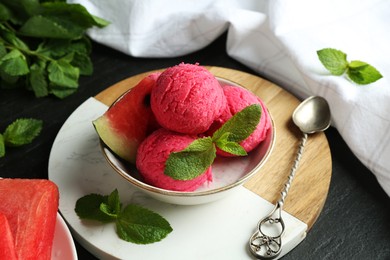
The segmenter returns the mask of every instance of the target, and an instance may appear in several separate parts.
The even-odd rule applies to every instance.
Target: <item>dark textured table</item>
[[[332,154],[333,168],[332,178],[328,197],[321,215],[302,243],[283,259],[390,259],[390,199],[378,184],[374,176],[353,154],[340,136],[336,129],[330,128],[326,133]],[[182,57],[160,59],[152,58],[134,58],[98,44],[93,44],[92,58],[94,65],[94,75],[81,78],[78,92],[63,100],[54,97],[34,98],[33,94],[21,88],[14,90],[0,90],[0,131],[4,131],[5,127],[14,120],[21,117],[30,117],[42,119],[44,123],[44,128],[40,136],[31,144],[18,148],[8,149],[5,157],[0,159],[0,176],[16,178],[48,178],[48,160],[52,144],[61,126],[71,113],[87,98],[95,95],[118,81],[143,72],[172,66],[182,62],[193,63],[198,62],[202,65],[210,65],[230,68],[257,74],[229,57],[225,50],[226,34],[202,50]],[[76,242],[79,259],[96,259]]]

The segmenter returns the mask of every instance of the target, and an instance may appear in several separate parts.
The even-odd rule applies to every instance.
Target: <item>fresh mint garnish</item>
[[[231,133],[227,132],[225,133],[217,139],[215,141],[215,145],[221,149],[222,150],[229,153],[241,156],[243,156],[247,155],[247,153],[240,144],[236,143],[238,142],[230,141],[229,138],[231,135]]]
[[[247,155],[246,151],[238,144],[247,138],[256,128],[259,123],[261,115],[261,107],[258,103],[248,106],[241,111],[237,113],[220,127],[213,135],[212,137],[206,137],[194,140],[191,144],[181,151],[177,152],[171,153],[166,162],[164,173],[165,174],[177,180],[191,180],[205,172],[210,167],[216,156],[216,147],[217,147],[224,151],[235,155],[242,156]]]
[[[69,4],[65,1],[48,0],[44,1],[1,1],[0,6],[0,79],[2,87],[13,88],[23,85],[27,89],[33,91],[36,97],[42,97],[52,94],[60,98],[64,98],[77,91],[79,75],[91,75],[93,71],[92,63],[90,58],[91,44],[85,33],[87,29],[95,26],[101,28],[107,26],[108,22],[91,14],[81,4]]]
[[[369,84],[374,82],[383,77],[374,67],[365,62],[360,61],[356,61],[347,62],[347,55],[342,51],[330,48],[324,48],[326,49],[318,50],[317,53],[318,57],[326,69],[331,72],[332,75],[340,76],[346,73],[351,80],[358,84]]]
[[[78,216],[82,219],[94,220],[105,223],[110,222],[115,222],[118,236],[122,239],[126,241],[138,244],[148,244],[160,241],[168,235],[173,230],[168,221],[158,214],[152,211],[135,204],[129,204],[122,210],[118,191],[115,189],[110,195],[90,194],[80,198],[76,203],[75,210]]]
[[[183,150],[179,152],[171,153],[167,160],[165,165],[165,169],[164,173],[174,179],[179,180],[188,180],[193,179],[205,172],[210,166],[214,160],[216,156],[216,149],[212,141],[212,137],[205,137],[198,139],[194,140],[190,145]]]
[[[230,142],[240,142],[246,139],[256,128],[259,123],[261,116],[262,111],[260,104],[253,104],[236,113],[235,115],[226,122],[214,133],[212,137],[216,143],[220,138],[225,139]],[[222,149],[223,149],[223,146],[217,146]],[[226,136],[222,138],[223,134]]]

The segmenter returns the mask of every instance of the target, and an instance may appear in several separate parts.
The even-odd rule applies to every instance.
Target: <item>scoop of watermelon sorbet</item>
[[[164,71],[157,80],[156,86],[152,89],[151,98],[151,108],[159,124],[165,128],[174,131],[187,134],[197,134],[205,132],[226,107],[226,100],[221,86],[216,78],[205,68],[196,64],[186,64],[182,63]]]
[[[227,85],[223,87],[223,89],[227,102],[226,108],[218,119],[215,120],[215,121],[207,133],[211,134],[215,131],[220,127],[234,115],[238,112],[242,110],[246,107],[253,104],[258,104],[262,106],[262,111],[260,121],[256,128],[250,136],[244,140],[240,142],[240,144],[246,152],[250,152],[262,142],[266,137],[268,129],[271,127],[271,120],[268,113],[267,109],[262,100],[246,89],[236,86],[231,86]],[[223,151],[217,148],[217,154],[223,156],[228,157],[235,156]]]
[[[187,147],[190,143],[196,139],[196,136],[192,136],[178,133],[162,128],[160,128],[147,137],[138,148],[136,162],[136,166],[140,173],[146,183],[156,187],[168,190],[181,191],[187,191],[185,192],[193,191],[206,182],[212,181],[212,172],[210,167],[202,174],[195,178],[190,180],[176,180],[169,176],[164,174],[165,164],[168,158],[171,153],[180,151]]]

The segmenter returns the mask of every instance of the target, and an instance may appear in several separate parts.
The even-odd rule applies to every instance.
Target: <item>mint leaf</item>
[[[59,59],[61,60],[49,62],[50,63],[47,70],[48,70],[49,75],[48,75],[50,82],[56,85],[57,86],[70,87],[75,88],[78,86],[79,70],[78,68],[72,66],[68,61],[64,59]]]
[[[83,34],[85,29],[74,23],[67,18],[64,18],[39,14],[40,15],[33,16],[26,21],[19,31],[24,35],[32,37],[43,38],[68,39],[75,39],[80,38]]]
[[[43,123],[41,120],[24,118],[20,118],[22,119],[18,119],[8,126],[5,131],[3,136],[4,138],[4,142],[6,146],[15,147],[30,143],[31,143],[36,136],[38,136],[41,131]]]
[[[5,147],[4,138],[2,134],[0,134],[0,158],[5,156]]]
[[[317,51],[318,58],[319,58],[321,62],[325,67],[327,69],[334,75],[342,75],[347,69],[348,65],[347,58],[346,60],[347,55],[341,51],[334,49],[330,48],[326,48],[321,50]]]
[[[119,213],[120,213],[121,207],[118,190],[116,189],[108,196],[107,201],[107,203],[103,202],[100,205],[100,210],[104,213],[108,215],[116,218]]]
[[[2,70],[6,73],[11,76],[18,76],[25,75],[29,73],[29,70],[27,62],[25,57],[19,50],[15,49],[13,49],[8,53],[1,58],[0,62],[0,66]]]
[[[43,97],[48,95],[49,93],[47,78],[46,67],[46,63],[42,61],[32,64],[30,68],[30,73],[28,77],[32,90],[33,90],[36,97]]]
[[[188,180],[193,179],[205,172],[210,166],[214,160],[216,156],[216,150],[212,140],[210,137],[205,137],[198,139],[194,140],[191,144],[182,151],[176,152],[171,153],[167,160],[165,164],[165,169],[163,173],[177,180]]]
[[[224,134],[219,138],[215,141],[216,146],[220,148],[222,150],[231,154],[242,156],[246,156],[248,154],[247,153],[240,144],[236,143],[238,142],[229,141],[229,139],[230,133],[228,132]]]
[[[72,66],[79,68],[80,75],[85,75],[87,76],[92,75],[93,71],[93,67],[92,62],[90,58],[87,54],[75,52],[77,53],[74,54],[74,58],[71,63]]]
[[[15,33],[10,31],[10,30],[3,26],[0,26],[1,31],[1,35],[5,41],[17,49],[25,51],[28,51],[29,49],[28,45],[23,41],[15,35]]]
[[[107,204],[108,200],[108,196],[104,196],[99,194],[90,194],[79,198],[76,202],[75,211],[79,217],[79,218],[84,219],[99,221],[104,223],[109,222],[110,222],[116,219],[112,216],[101,211],[100,206],[103,203]]]
[[[103,19],[90,14],[85,7],[79,4],[70,4],[58,2],[48,2],[41,5],[44,9],[43,14],[46,15],[50,15],[56,17],[66,18],[66,19],[71,21],[81,27],[86,29],[91,27],[96,26],[101,28],[106,26],[110,23]]]
[[[376,81],[381,78],[382,78],[382,76],[378,70],[372,66],[364,62],[355,60],[349,63],[349,67],[347,73],[350,79],[356,83],[358,84],[362,84],[363,85],[372,83]]]
[[[169,223],[162,217],[158,214],[140,206],[133,204],[129,205],[119,214],[116,222],[117,232],[120,238],[126,241],[138,244],[148,244],[160,241],[168,235],[173,230]]]
[[[59,2],[48,2],[41,5],[42,11],[41,13],[31,16],[20,29],[20,32],[31,37],[65,39],[77,39],[82,37],[86,29],[87,29],[93,26],[103,27],[109,24],[106,20],[92,15],[80,4],[70,4]]]
[[[220,138],[227,133],[229,133],[227,141],[238,142],[245,140],[249,135],[253,133],[259,123],[262,112],[262,107],[258,104],[253,104],[248,106],[242,110],[238,112],[231,118],[226,122],[213,134],[212,139],[216,142]]]

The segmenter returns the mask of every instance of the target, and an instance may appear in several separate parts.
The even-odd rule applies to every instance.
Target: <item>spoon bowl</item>
[[[329,106],[327,102],[324,98],[317,96],[312,96],[303,101],[295,110],[292,116],[293,121],[295,125],[299,127],[302,132],[310,134],[313,133],[326,130],[330,125],[331,119],[331,115]]]

